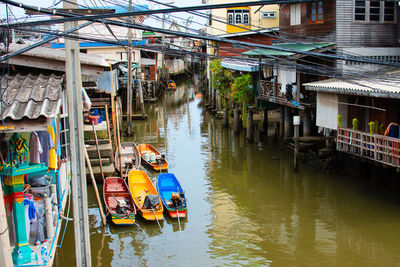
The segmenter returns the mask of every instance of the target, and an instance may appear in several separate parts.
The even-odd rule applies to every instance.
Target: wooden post
[[[96,146],[99,162],[101,173],[103,181],[104,181],[105,178],[104,175],[102,163],[100,151],[98,142],[96,130],[94,124],[93,120],[92,122],[92,127],[95,139]]]
[[[141,79],[138,81],[139,85],[138,89],[139,91],[139,101],[140,101],[142,116],[144,120],[145,117],[145,111],[144,107],[143,94],[142,81]]]
[[[284,136],[287,137],[291,136],[291,126],[292,124],[290,115],[290,111],[289,107],[285,106],[284,109],[285,109],[284,116]]]
[[[116,151],[117,142],[116,133],[116,111],[114,95],[114,91],[112,88],[111,95],[111,107],[112,113],[111,111],[112,118],[113,132],[114,146],[114,151]],[[112,87],[114,88],[113,82],[112,67],[110,62],[111,77]]]
[[[229,125],[228,109],[229,108],[225,108],[223,112],[223,120],[224,124],[223,122],[224,127],[228,127]]]
[[[298,140],[299,134],[300,120],[300,116],[293,116],[294,134],[294,146],[295,144],[294,153],[294,171],[297,172],[298,172],[298,162],[299,144],[299,138]]]
[[[233,124],[234,132],[235,134],[239,134],[240,126],[239,110],[238,108],[234,108],[233,113],[234,111],[234,119]]]
[[[252,108],[248,108],[248,112],[247,117],[248,115],[247,124],[247,129],[246,133],[247,135],[247,139],[249,142],[253,142],[253,131],[254,127],[253,118],[253,112]]]
[[[268,119],[268,113],[269,109],[268,108],[264,108],[264,113],[263,128],[265,136],[269,137],[268,136],[268,126],[269,128],[268,122],[269,124]]]
[[[282,137],[284,136],[284,130],[285,118],[284,120],[285,116],[285,108],[282,104],[280,107],[280,119],[279,132],[279,136]]]
[[[102,219],[103,225],[104,226],[106,225],[106,221],[102,205],[98,191],[97,185],[96,182],[91,165],[88,155],[86,147],[84,149],[86,163],[88,167],[90,176],[94,189],[98,205],[100,214]]]
[[[0,188],[0,232],[2,233],[0,236],[0,266],[11,267],[13,266],[9,236],[9,231],[7,222],[5,206],[4,203],[3,190],[4,189]]]
[[[118,151],[119,161],[120,175],[122,179],[124,178],[123,175],[122,163],[121,148],[122,150],[121,146],[120,137],[120,132],[118,120],[117,121],[117,143]]]

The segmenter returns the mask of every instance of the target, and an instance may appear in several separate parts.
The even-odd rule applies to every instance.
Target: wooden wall
[[[229,38],[229,39],[239,41],[249,42],[254,43],[266,45],[271,45],[272,40],[277,39],[279,38],[272,37],[276,34],[272,33],[267,33],[265,34],[259,34],[247,35]],[[255,47],[247,47],[249,48],[242,47],[229,43],[219,42],[218,45],[218,54],[221,56],[240,56],[240,52],[241,53],[257,48]]]
[[[298,40],[308,40],[304,35],[315,38],[309,38],[309,41],[322,42],[320,41],[334,42],[336,34],[335,27],[336,29],[336,6],[335,1],[329,0],[323,2],[323,12],[324,18],[323,23],[311,23],[311,9],[312,3],[301,3],[301,24],[290,26],[290,4],[286,4],[280,5],[280,25],[281,35],[283,31],[289,34],[282,35],[286,38]],[[353,0],[346,0],[351,1]],[[300,35],[302,36],[295,36]]]
[[[366,23],[354,22],[353,13],[353,7],[354,1],[350,0],[337,0],[337,6],[336,10],[337,16],[337,46],[340,47],[363,46],[371,47],[378,46],[382,47],[389,46],[398,46],[399,32],[398,26],[399,18],[397,18],[397,23],[388,23],[384,24],[380,23]],[[399,8],[396,3],[397,9],[397,15],[399,15]]]

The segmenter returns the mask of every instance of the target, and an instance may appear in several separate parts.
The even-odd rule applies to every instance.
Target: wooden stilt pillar
[[[253,113],[253,109],[250,108],[249,107],[247,117],[248,115],[247,122],[247,132],[246,130],[247,139],[249,142],[253,142],[254,130]]]
[[[235,108],[233,112],[234,112],[234,119],[233,124],[234,132],[235,134],[239,134],[240,126],[239,109],[237,108]]]
[[[268,113],[269,109],[268,108],[264,108],[264,116],[263,125],[263,129],[265,136],[269,137],[268,136]]]

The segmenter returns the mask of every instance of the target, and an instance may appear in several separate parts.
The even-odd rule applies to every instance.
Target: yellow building
[[[249,30],[259,30],[269,28],[275,28],[279,27],[279,5],[267,5],[263,6],[240,7],[221,9],[216,9],[212,10],[207,31],[209,34],[216,35],[231,33],[241,32]],[[206,4],[220,4],[227,3],[227,1],[219,0],[208,0]],[[229,3],[240,2],[242,0],[230,0]]]

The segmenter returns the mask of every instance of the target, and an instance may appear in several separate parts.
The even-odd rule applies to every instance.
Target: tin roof
[[[24,118],[35,119],[40,117],[53,118],[58,114],[61,106],[61,100],[62,86],[65,76],[52,74],[48,75],[40,74],[26,74],[28,75],[18,74],[12,75],[6,74],[1,81],[1,88],[3,93],[1,99],[0,118],[5,119],[10,118],[14,120],[20,120]]]
[[[239,71],[251,72],[255,72],[259,70],[259,66],[258,62],[251,62],[243,60],[233,59],[231,59],[227,58],[222,61],[221,64],[222,67]]]
[[[352,95],[358,95],[378,97],[393,98],[400,98],[400,73],[394,73],[382,75],[376,75],[372,77],[368,78],[360,79],[340,79],[334,78],[321,81],[313,82],[304,84],[306,90],[333,93]]]
[[[289,51],[283,51],[272,49],[264,49],[262,48],[250,50],[242,53],[242,55],[253,56],[291,56],[296,54],[296,51],[309,51],[322,48],[336,44],[334,43],[305,43],[307,44],[299,43],[280,43],[278,44],[272,44],[271,47],[276,48],[281,48],[291,50]]]

